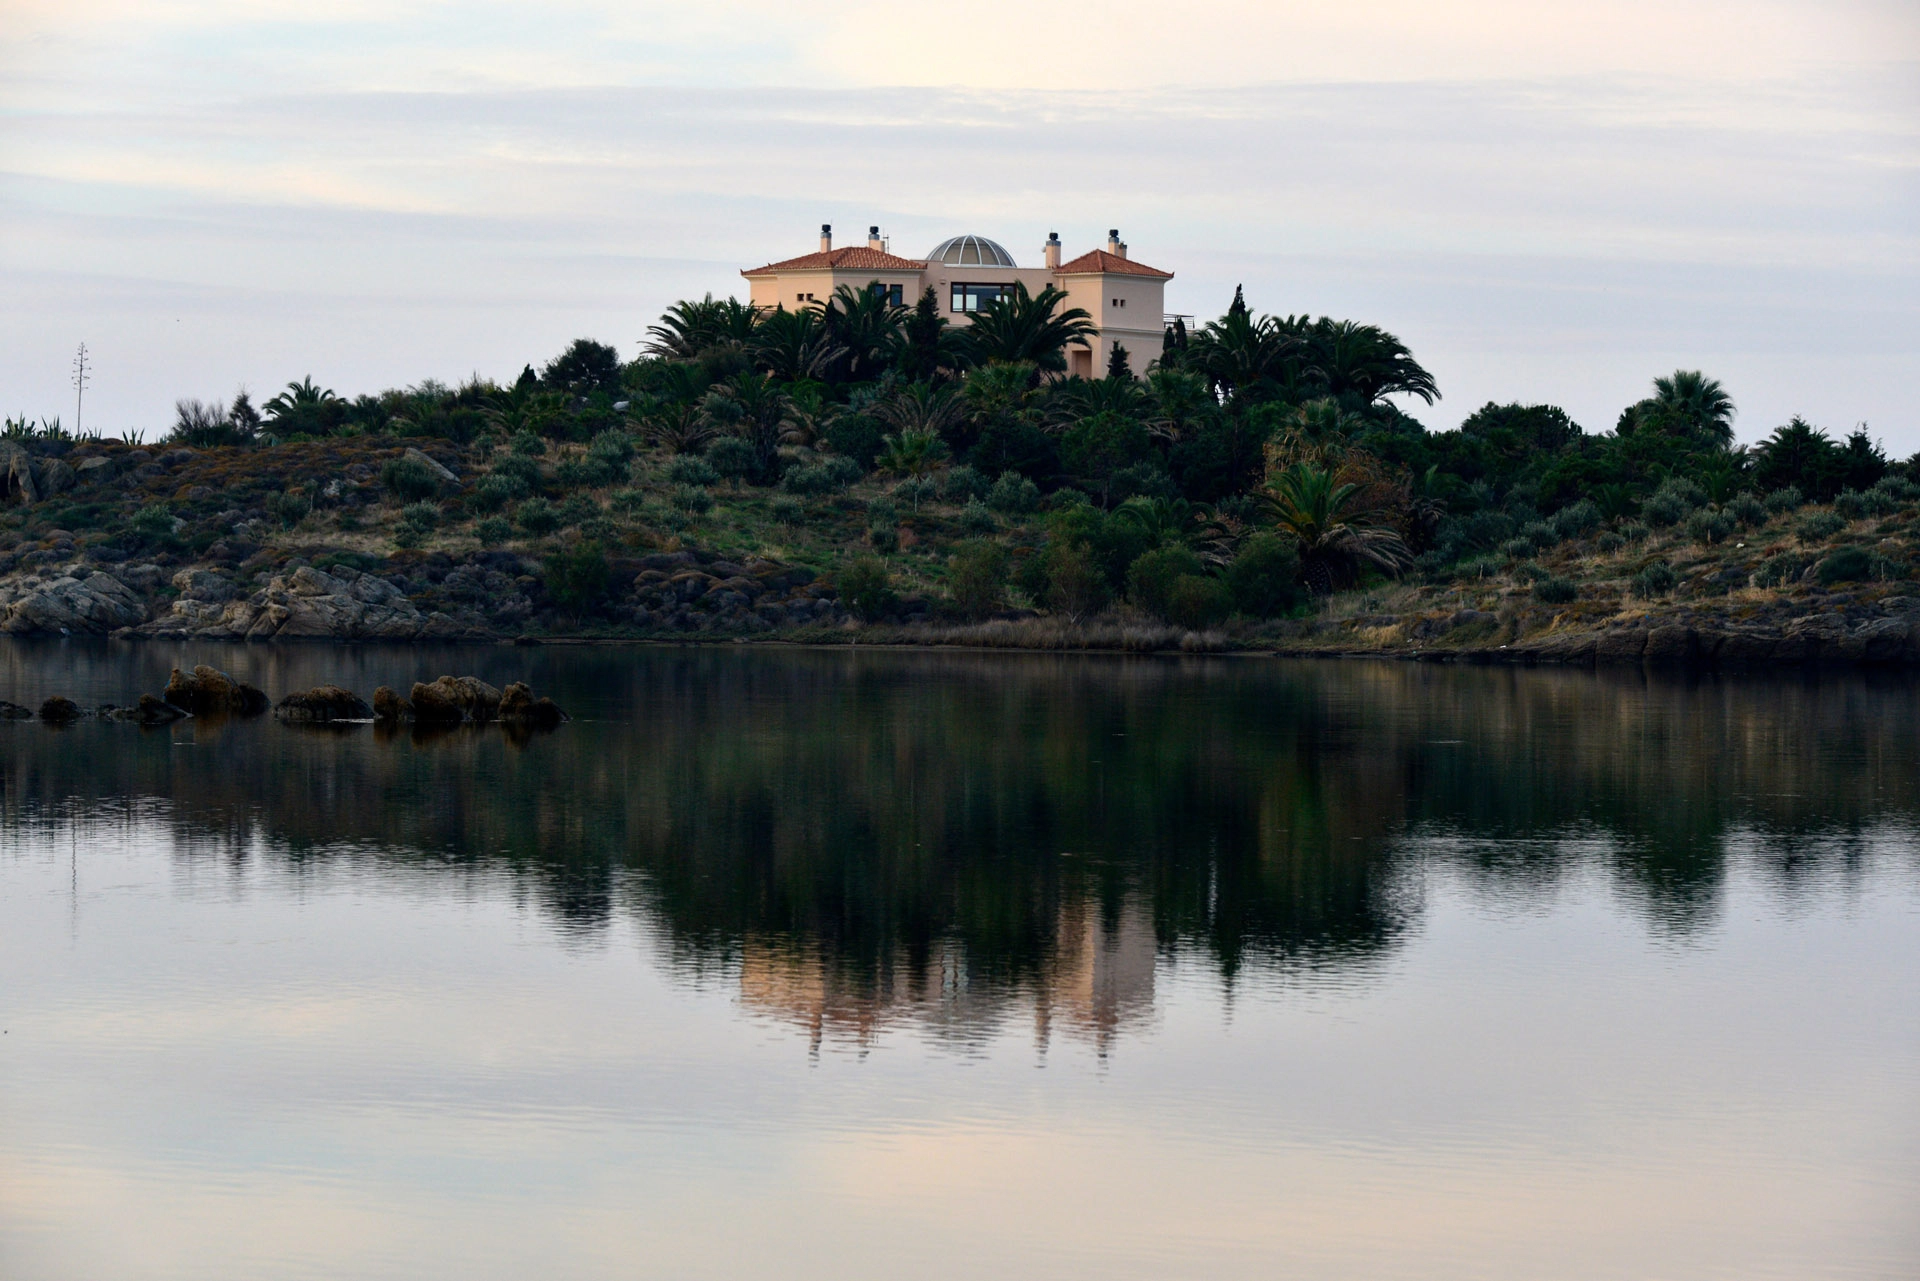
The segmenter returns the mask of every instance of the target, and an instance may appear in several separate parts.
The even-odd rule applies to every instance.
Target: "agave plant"
[[[1322,595],[1332,592],[1337,577],[1348,577],[1369,564],[1394,574],[1411,562],[1411,553],[1399,533],[1360,507],[1361,486],[1340,481],[1331,470],[1300,461],[1272,476],[1263,499],[1272,524],[1299,542],[1303,576],[1311,589]]]

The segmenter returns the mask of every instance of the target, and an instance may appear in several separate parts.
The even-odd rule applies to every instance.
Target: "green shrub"
[[[514,515],[515,524],[528,535],[538,536],[551,533],[560,527],[560,519],[552,504],[542,498],[535,497],[522,502],[516,509]]]
[[[884,445],[885,428],[874,419],[862,413],[842,414],[828,425],[823,434],[824,443],[837,455],[847,459],[857,470],[859,476],[863,476],[872,469],[874,462]]]
[[[1804,542],[1812,543],[1823,542],[1837,535],[1845,529],[1847,521],[1834,511],[1817,511],[1807,515],[1799,521],[1796,531],[1799,538]]]
[[[1676,572],[1664,562],[1653,562],[1633,577],[1630,583],[1630,592],[1635,598],[1652,599],[1671,592],[1678,583]]]
[[[1602,523],[1602,512],[1591,500],[1582,499],[1562,509],[1551,518],[1551,525],[1554,533],[1560,541],[1580,537],[1595,529]]]
[[[1205,576],[1183,576],[1174,583],[1168,604],[1167,621],[1187,630],[1199,630],[1216,624],[1225,619],[1233,605],[1226,585],[1216,578]]]
[[[1806,558],[1791,553],[1783,552],[1764,559],[1751,576],[1754,586],[1771,588],[1783,585],[1798,579],[1808,565]]]
[[[523,429],[513,434],[508,445],[514,455],[529,458],[539,458],[547,452],[547,442],[539,435],[531,431]]]
[[[614,467],[605,459],[590,456],[583,458],[571,458],[563,460],[556,468],[556,481],[565,488],[602,488],[612,483],[616,474]]]
[[[691,484],[679,484],[672,487],[669,494],[669,500],[673,507],[688,514],[699,515],[710,511],[714,505],[712,495],[706,488]]]
[[[1863,547],[1852,546],[1839,549],[1821,560],[1814,572],[1815,579],[1824,586],[1847,582],[1884,580],[1895,575],[1895,567],[1885,558]]]
[[[441,519],[441,510],[435,503],[422,501],[410,504],[401,511],[402,524],[424,533],[436,527]]]
[[[968,464],[952,467],[946,474],[942,483],[942,495],[949,502],[960,504],[985,499],[991,488],[985,477]]]
[[[848,563],[834,578],[840,602],[862,620],[871,622],[883,617],[893,609],[897,601],[887,566],[875,557],[860,557]]]
[[[644,491],[636,488],[624,488],[613,491],[609,496],[609,504],[617,510],[630,513],[642,511],[647,506],[647,497]]]
[[[402,502],[420,501],[436,496],[440,488],[440,481],[428,467],[418,459],[403,457],[390,460],[383,465],[380,475],[381,484],[390,496]]]
[[[516,477],[491,474],[480,479],[466,499],[468,507],[477,512],[487,513],[499,511],[509,503],[528,497],[530,490]]]
[[[1301,560],[1294,540],[1269,533],[1261,533],[1245,539],[1227,570],[1226,581],[1234,606],[1240,613],[1257,618],[1275,617],[1290,611],[1300,599],[1298,581]]]
[[[1868,516],[1882,516],[1889,515],[1898,510],[1902,504],[1902,500],[1893,493],[1876,486],[1860,493],[1858,502],[1862,514]]]
[[[491,475],[505,478],[509,481],[518,484],[524,494],[531,494],[541,484],[541,473],[539,465],[534,459],[522,454],[512,453],[498,459],[494,464]]]
[[[171,538],[175,531],[175,517],[164,504],[152,504],[141,508],[128,520],[128,527],[134,532],[146,538],[155,540]]]
[[[678,455],[671,460],[666,469],[666,479],[673,484],[683,486],[708,486],[718,482],[721,476],[705,458],[695,455]]]
[[[1055,543],[1046,550],[1042,564],[1044,580],[1044,598],[1050,607],[1076,620],[1098,611],[1107,602],[1108,578],[1090,548],[1082,543]]]
[[[1626,539],[1621,533],[1611,530],[1602,532],[1594,538],[1594,545],[1596,550],[1602,553],[1610,553],[1617,552],[1626,545]]]
[[[1544,604],[1557,605],[1570,603],[1578,599],[1579,593],[1577,586],[1571,580],[1550,575],[1535,582],[1531,590],[1534,598]]]
[[[896,505],[889,497],[882,496],[873,498],[868,504],[866,511],[867,519],[870,527],[897,525],[899,518],[899,513]]]
[[[930,476],[909,477],[899,482],[892,491],[893,497],[907,503],[916,511],[921,504],[937,497],[939,489],[938,482]]]
[[[596,434],[588,444],[588,457],[605,462],[612,470],[624,467],[635,454],[635,441],[627,431],[616,429],[608,429]]]
[[[397,548],[410,549],[419,547],[424,541],[426,532],[417,526],[402,524],[396,528],[392,536],[392,541]]]
[[[1770,514],[1764,502],[1750,492],[1742,492],[1727,503],[1723,509],[1724,513],[1742,528],[1755,528],[1765,524]]]
[[[845,486],[838,480],[835,470],[825,465],[816,463],[799,465],[790,468],[781,476],[780,489],[788,494],[806,496],[823,496],[840,491]]]
[[[959,513],[957,519],[961,527],[966,531],[977,534],[989,533],[997,528],[998,523],[993,511],[977,497],[969,500]]]
[[[1518,537],[1528,543],[1534,551],[1545,550],[1555,545],[1559,540],[1554,527],[1545,522],[1535,521],[1524,525]]]
[[[1847,521],[1859,520],[1866,513],[1861,493],[1852,489],[1844,489],[1833,499],[1832,511]]]
[[[757,474],[761,462],[752,445],[741,437],[723,436],[709,444],[705,456],[708,463],[720,476],[739,483]]]
[[[1920,485],[1905,477],[1893,474],[1884,475],[1873,487],[1873,490],[1887,495],[1899,503],[1913,502],[1920,499]]]
[[[981,618],[1003,608],[1007,571],[1007,552],[998,544],[984,539],[959,543],[949,560],[948,587],[956,605],[969,618]]]
[[[805,505],[800,499],[792,495],[782,494],[771,499],[769,503],[770,514],[779,523],[791,525],[801,523],[805,517]]]
[[[563,526],[578,526],[593,520],[601,515],[601,507],[588,496],[576,494],[569,497],[556,508],[556,515]]]
[[[1723,513],[1707,508],[1701,508],[1687,518],[1687,533],[1697,542],[1703,545],[1710,545],[1725,541],[1734,531],[1733,519]]]
[[[1618,530],[1626,545],[1635,545],[1646,540],[1651,532],[1647,524],[1635,521],[1622,524]]]
[[[1691,509],[1684,502],[1670,494],[1657,493],[1642,504],[1641,515],[1647,524],[1655,528],[1671,527],[1687,517]]]
[[[1805,497],[1799,488],[1790,485],[1770,492],[1765,496],[1764,504],[1769,512],[1776,515],[1783,515],[1799,509],[1805,502]]]
[[[870,546],[881,553],[890,554],[898,550],[900,538],[897,526],[889,525],[871,525],[867,532],[867,538]]]
[[[487,517],[479,521],[475,528],[476,534],[482,546],[491,547],[505,542],[512,536],[512,524],[506,517],[497,515]]]
[[[294,528],[312,512],[312,500],[310,495],[296,492],[281,492],[270,495],[265,502],[266,509],[286,528]]]
[[[549,596],[564,609],[578,611],[592,607],[604,596],[610,571],[601,545],[597,541],[585,540],[551,552],[543,559],[544,581]]]
[[[1174,587],[1180,578],[1204,574],[1204,566],[1190,549],[1181,545],[1171,545],[1146,552],[1132,561],[1127,570],[1126,581],[1129,599],[1143,611],[1170,622]]]
[[[1500,549],[1505,556],[1514,559],[1524,559],[1530,557],[1536,549],[1531,539],[1522,536],[1508,540],[1502,544]]]
[[[1037,510],[1040,504],[1040,491],[1033,481],[1019,472],[1007,471],[1001,474],[989,490],[986,499],[987,504],[992,510],[1011,516],[1028,514]]]

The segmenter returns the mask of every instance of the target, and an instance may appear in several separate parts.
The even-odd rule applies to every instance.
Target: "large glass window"
[[[979,311],[984,306],[1014,292],[1013,285],[997,283],[986,284],[957,282],[952,284],[950,310],[956,313],[971,313]]]

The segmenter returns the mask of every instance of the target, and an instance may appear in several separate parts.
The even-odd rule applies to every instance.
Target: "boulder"
[[[21,719],[31,719],[34,714],[31,709],[11,702],[0,700],[0,719],[16,720]]]
[[[196,665],[190,676],[173,667],[163,698],[166,702],[187,712],[199,715],[214,713],[257,715],[267,710],[270,700],[260,689],[236,680],[224,672],[206,665]]]
[[[97,456],[82,459],[74,468],[76,479],[83,484],[92,484],[105,479],[112,474],[112,463],[108,458]]]
[[[501,695],[497,715],[501,721],[513,724],[523,724],[542,729],[554,728],[567,718],[549,697],[535,697],[530,687],[523,682],[515,682],[508,685]]]
[[[40,494],[33,472],[31,459],[25,449],[15,441],[0,442],[0,500],[10,504],[29,504],[39,501]]]
[[[275,707],[274,714],[281,721],[311,723],[371,719],[374,711],[365,701],[351,691],[334,685],[325,685],[285,696]]]
[[[69,723],[80,718],[83,714],[78,704],[63,696],[54,696],[45,700],[39,710],[39,717],[47,723],[60,724]]]
[[[1644,661],[1651,663],[1682,663],[1693,659],[1696,654],[1696,635],[1692,629],[1678,624],[1668,624],[1652,628],[1647,634],[1643,654]]]
[[[206,631],[219,630],[253,639],[344,639],[411,640],[423,635],[428,621],[399,588],[374,575],[348,571],[335,574],[301,565],[290,573],[273,577],[266,588],[245,602],[231,602],[218,616],[200,619],[201,610],[187,602],[176,602],[174,614]]]
[[[1633,662],[1641,659],[1647,645],[1648,631],[1638,628],[1621,628],[1603,632],[1596,638],[1594,656],[1597,662]]]
[[[498,710],[502,696],[499,690],[474,677],[443,676],[430,683],[414,683],[410,695],[416,721],[427,723],[455,723],[468,720],[483,721],[492,719]]]
[[[113,575],[98,571],[81,578],[67,574],[33,587],[6,606],[4,617],[0,617],[0,631],[16,634],[37,633],[105,633],[124,626],[134,626],[146,620],[146,603],[129,587]]]
[[[43,498],[72,488],[76,482],[76,472],[62,459],[52,459],[42,465],[38,479],[38,487]]]
[[[383,685],[377,688],[373,700],[372,709],[375,719],[384,723],[394,723],[413,719],[413,709],[411,704],[389,687]]]
[[[444,489],[458,489],[460,481],[454,472],[417,448],[408,447],[403,454],[403,458],[416,462],[427,470]]]
[[[170,723],[183,718],[188,714],[178,707],[150,694],[142,694],[134,707],[102,707],[101,714],[112,719],[130,721],[145,725],[156,725]]]

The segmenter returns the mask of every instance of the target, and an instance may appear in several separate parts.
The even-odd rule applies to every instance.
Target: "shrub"
[[[1048,548],[1043,564],[1045,598],[1050,607],[1076,620],[1098,610],[1104,605],[1108,590],[1106,577],[1090,548],[1080,543],[1057,543]]]
[[[466,501],[471,510],[484,513],[498,511],[509,503],[526,497],[529,491],[517,477],[490,474],[480,479]]]
[[[1845,529],[1847,522],[1843,517],[1832,511],[1819,511],[1808,514],[1799,521],[1796,532],[1803,542],[1822,542],[1835,536]]]
[[[612,483],[616,474],[613,466],[605,459],[590,456],[583,458],[570,458],[562,461],[556,468],[556,480],[562,486],[568,488],[600,488]]]
[[[868,544],[879,552],[889,554],[899,549],[899,533],[897,527],[892,525],[875,525],[869,527],[867,534]]]
[[[514,515],[515,524],[529,535],[538,536],[550,533],[559,528],[560,520],[552,504],[542,498],[535,497],[522,502],[516,509]]]
[[[1579,594],[1577,586],[1571,580],[1550,575],[1535,582],[1532,588],[1532,594],[1535,599],[1545,604],[1557,605],[1570,603],[1576,600]]]
[[[1711,545],[1723,541],[1734,532],[1734,524],[1730,517],[1720,512],[1705,507],[1689,515],[1687,522],[1688,535],[1703,545]]]
[[[916,512],[920,504],[938,496],[939,483],[929,476],[907,478],[899,482],[892,491],[894,497],[909,504]]]
[[[505,542],[512,536],[512,524],[506,517],[497,515],[487,517],[479,521],[474,529],[482,546],[493,547]]]
[[[874,419],[862,413],[842,414],[828,425],[822,435],[825,443],[835,454],[848,460],[857,470],[856,479],[870,471],[883,445],[884,427]]]
[[[1163,620],[1169,620],[1173,588],[1180,577],[1203,574],[1205,569],[1196,555],[1185,546],[1171,545],[1146,552],[1134,560],[1128,568],[1126,576],[1128,596],[1137,607]]]
[[[1688,515],[1690,508],[1682,501],[1671,495],[1656,493],[1642,505],[1641,514],[1646,523],[1656,528],[1665,528],[1675,525]]]
[[[380,479],[383,487],[389,495],[403,502],[419,501],[436,496],[440,487],[439,480],[427,466],[415,458],[402,457],[390,460],[381,468]]]
[[[562,526],[572,526],[581,525],[598,517],[602,513],[599,505],[587,496],[575,494],[569,497],[556,508],[556,515]]]
[[[1010,516],[1029,514],[1037,510],[1040,504],[1040,491],[1033,481],[1019,472],[1007,471],[1001,474],[988,491],[986,502],[991,509]]]
[[[739,483],[757,474],[760,462],[752,445],[741,437],[725,436],[713,441],[706,450],[706,460],[720,477]]]
[[[1564,508],[1554,515],[1550,522],[1554,533],[1562,541],[1582,536],[1598,527],[1602,520],[1602,515],[1597,505],[1590,500],[1583,499]]]
[[[1516,582],[1536,583],[1551,577],[1551,572],[1532,560],[1526,560],[1513,565],[1510,572]]]
[[[1699,485],[1683,477],[1672,476],[1665,479],[1655,492],[1655,497],[1666,497],[1677,501],[1690,511],[1705,504],[1706,495]]]
[[[836,586],[841,603],[862,620],[871,622],[883,617],[892,610],[897,601],[887,566],[875,557],[861,557],[850,562],[836,574]]]
[[[1525,537],[1516,537],[1503,543],[1500,549],[1504,555],[1512,559],[1524,559],[1531,556],[1535,550],[1535,546],[1531,540]]]
[[[1116,471],[1109,480],[1107,491],[1109,501],[1116,504],[1132,497],[1176,499],[1180,497],[1179,488],[1168,473],[1156,463],[1141,463]]]
[[[644,491],[636,488],[622,488],[612,492],[609,496],[609,504],[617,510],[631,513],[643,510],[647,502],[647,497]]]
[[[958,515],[957,519],[962,528],[972,533],[981,534],[988,533],[997,528],[998,522],[992,511],[976,497],[967,502]]]
[[[310,495],[294,492],[283,492],[270,495],[265,504],[269,512],[286,528],[291,528],[299,524],[312,510],[312,500]]]
[[[1674,570],[1664,562],[1653,562],[1633,577],[1630,583],[1630,592],[1635,598],[1650,599],[1672,592],[1678,580]]]
[[[822,496],[836,492],[843,488],[832,469],[822,464],[807,464],[790,468],[781,478],[780,489],[790,494],[809,496]]]
[[[423,501],[411,504],[404,508],[401,513],[402,523],[423,533],[436,527],[440,521],[441,510],[435,503]]]
[[[1534,551],[1544,550],[1555,545],[1558,539],[1555,529],[1546,522],[1537,521],[1526,524],[1515,541],[1525,540]]]
[[[1823,585],[1857,581],[1883,580],[1894,575],[1894,566],[1885,558],[1863,547],[1853,546],[1839,549],[1821,560],[1814,572],[1815,579]]]
[[[1617,552],[1626,545],[1626,539],[1621,533],[1611,530],[1600,532],[1594,540],[1594,546],[1600,553],[1610,553]]]
[[[669,462],[665,474],[670,483],[681,486],[707,486],[718,482],[720,475],[707,459],[696,455],[678,455]]]
[[[143,537],[156,540],[169,538],[175,533],[175,518],[165,505],[153,504],[140,508],[128,521],[129,528]]]
[[[1234,608],[1243,614],[1258,618],[1274,617],[1287,612],[1297,603],[1300,594],[1297,584],[1300,562],[1297,546],[1292,540],[1268,532],[1245,539],[1226,572],[1226,583]]]
[[[607,429],[595,435],[590,442],[587,451],[589,457],[603,461],[611,468],[623,467],[633,457],[635,450],[634,438],[625,431],[617,429]]]
[[[1876,486],[1860,493],[1859,498],[1859,505],[1863,514],[1869,516],[1884,516],[1894,513],[1902,504],[1901,499],[1894,494]]]
[[[577,611],[590,607],[604,596],[609,576],[609,567],[599,542],[585,540],[551,552],[543,559],[544,579],[548,594],[562,608]]]
[[[1861,493],[1852,489],[1844,489],[1833,499],[1832,511],[1847,521],[1857,520],[1866,514]]]
[[[1742,528],[1755,528],[1765,524],[1769,518],[1768,508],[1758,497],[1750,492],[1742,492],[1727,503],[1723,509],[1724,513]]]
[[[791,525],[800,523],[805,518],[805,505],[799,498],[784,494],[776,496],[769,501],[769,513],[778,522]]]
[[[890,498],[882,496],[875,498],[868,503],[866,515],[870,527],[897,525],[899,519],[898,508]]]
[[[1904,477],[1892,474],[1885,475],[1873,486],[1873,490],[1887,495],[1896,501],[1902,503],[1920,500],[1920,485]]]
[[[529,458],[537,458],[546,454],[547,444],[541,436],[529,430],[523,429],[512,435],[509,444],[510,449],[514,455]]]
[[[495,462],[491,474],[502,477],[519,485],[524,493],[530,493],[539,486],[541,479],[540,466],[532,458],[522,454],[509,454]]]
[[[1624,541],[1629,545],[1634,545],[1644,541],[1650,536],[1650,528],[1645,524],[1637,521],[1626,523],[1620,526],[1619,532]]]
[[[669,500],[673,507],[685,513],[696,515],[703,514],[711,510],[714,504],[711,493],[702,486],[690,484],[678,484],[673,486],[669,493]]]
[[[942,495],[947,501],[961,504],[986,498],[991,488],[985,477],[972,467],[964,464],[949,469],[942,483]]]
[[[418,548],[423,542],[425,537],[425,531],[416,526],[402,524],[393,532],[392,541],[397,548],[406,549]]]
[[[1752,575],[1752,583],[1758,587],[1774,587],[1786,584],[1796,579],[1804,572],[1808,563],[1805,558],[1791,553],[1783,552],[1764,559]]]
[[[1790,485],[1768,493],[1764,500],[1764,504],[1769,512],[1776,515],[1783,515],[1799,509],[1805,502],[1805,497],[1799,488]]]
[[[969,618],[981,618],[1003,607],[1007,568],[1007,553],[1001,545],[986,540],[964,542],[956,548],[949,561],[948,586],[956,604]]]
[[[1221,622],[1231,610],[1231,599],[1226,585],[1216,578],[1205,576],[1186,576],[1177,580],[1173,587],[1166,617],[1169,622],[1188,630],[1199,630]]]

